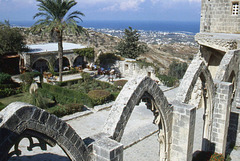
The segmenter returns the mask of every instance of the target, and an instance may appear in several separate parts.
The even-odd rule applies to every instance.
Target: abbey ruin
[[[101,133],[84,139],[75,132],[73,128],[63,121],[55,116],[50,114],[43,110],[28,104],[17,102],[11,104],[6,108],[0,112],[0,157],[2,161],[6,160],[13,155],[18,153],[18,142],[25,137],[29,138],[33,137],[38,138],[40,145],[32,144],[32,148],[35,146],[41,146],[44,150],[46,144],[53,146],[57,144],[62,148],[70,159],[74,161],[88,160],[107,161],[119,161],[123,160],[124,151],[123,146],[120,142],[126,125],[136,104],[143,98],[147,103],[147,107],[153,112],[156,117],[155,122],[159,128],[158,133],[160,148],[160,161],[191,161],[193,156],[194,149],[195,130],[201,128],[201,144],[199,145],[201,151],[211,151],[221,153],[225,156],[228,152],[230,145],[240,146],[240,69],[240,13],[239,9],[240,5],[240,1],[232,0],[202,0],[201,23],[200,32],[194,37],[200,46],[199,51],[188,68],[178,90],[177,96],[174,101],[168,101],[164,94],[155,81],[147,77],[139,77],[129,80],[122,90],[111,108],[110,114]],[[197,115],[203,118],[203,122],[196,122]],[[14,151],[9,150],[15,145]]]

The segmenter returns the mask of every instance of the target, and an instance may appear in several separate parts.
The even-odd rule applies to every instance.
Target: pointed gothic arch
[[[126,125],[136,104],[139,102],[144,95],[148,97],[152,101],[152,105],[154,105],[157,113],[160,120],[163,132],[163,136],[161,140],[163,142],[162,145],[164,145],[163,150],[165,152],[164,156],[167,161],[170,153],[170,142],[172,123],[173,109],[169,105],[167,100],[162,91],[156,83],[156,82],[148,77],[138,77],[138,78],[130,80],[128,82],[124,87],[120,93],[112,107],[110,114],[104,127],[103,132],[108,134],[113,139],[120,142]]]
[[[215,87],[211,74],[208,69],[203,60],[197,58],[192,61],[192,62],[188,68],[181,83],[179,88],[177,97],[178,101],[185,103],[189,103],[190,100],[192,95],[193,89],[198,79],[200,78],[201,82],[201,97],[203,105],[204,110],[203,115],[204,122],[203,123],[202,150],[206,151],[210,150],[211,142],[211,137],[213,116],[214,106],[215,91]]]
[[[217,72],[216,79],[220,80],[221,81],[228,82],[228,80],[232,73],[233,70],[236,75],[237,78],[239,76],[237,75],[239,71],[239,58],[238,54],[240,53],[240,50],[235,50],[233,51],[228,51],[224,56],[220,64]]]

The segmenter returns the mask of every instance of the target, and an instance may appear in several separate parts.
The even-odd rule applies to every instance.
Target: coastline
[[[147,32],[153,31],[154,32],[158,32],[179,33],[186,33],[195,34],[199,32],[199,26],[200,22],[196,22],[191,21],[187,22],[181,21],[134,21],[119,21],[111,20],[105,21],[100,20],[92,21],[94,20],[90,20],[88,21],[84,21],[78,24],[84,28],[88,28],[96,30],[97,29],[102,29],[119,30],[123,30],[129,27],[130,26],[134,29],[138,30],[139,31],[141,30]],[[20,28],[31,27],[34,23],[36,21],[10,21],[10,24],[15,27],[22,27]]]

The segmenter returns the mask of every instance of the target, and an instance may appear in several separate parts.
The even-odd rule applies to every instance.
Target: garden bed
[[[94,79],[87,73],[82,73],[82,79],[68,81],[54,85],[44,83],[39,85],[40,88],[33,94],[29,94],[27,90],[23,93],[0,99],[0,110],[12,102],[19,101],[29,103],[35,105],[40,108],[44,109],[50,113],[54,114],[60,117],[85,110],[84,105],[91,108],[95,106],[107,103],[115,100],[119,93],[121,89],[115,85],[111,85],[110,83],[104,82],[99,81]]]

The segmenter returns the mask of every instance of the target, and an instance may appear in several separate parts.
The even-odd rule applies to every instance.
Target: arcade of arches
[[[40,72],[48,71],[49,67],[49,65],[52,65],[54,67],[54,71],[56,71],[56,73],[59,69],[59,61],[57,52],[52,52],[50,53],[23,53],[21,56],[21,67],[25,69],[26,70],[36,70]],[[63,57],[63,69],[69,69],[69,67],[84,67],[84,66],[87,62],[87,58],[85,57],[80,56],[77,54],[71,51],[67,52],[68,51],[65,51]]]

